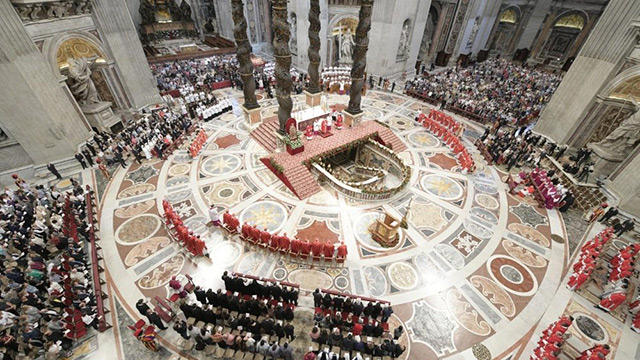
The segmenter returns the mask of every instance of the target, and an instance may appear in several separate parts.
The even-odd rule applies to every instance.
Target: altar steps
[[[401,139],[393,133],[393,131],[386,127],[385,127],[379,132],[379,136],[384,143],[384,145],[392,149],[396,153],[402,152],[407,149],[407,146],[403,143]]]
[[[255,140],[264,148],[269,152],[275,152],[277,145],[277,140],[276,133],[279,127],[279,123],[277,117],[269,119],[265,119],[256,129],[251,132],[251,137]]]
[[[283,174],[286,179],[288,180],[291,185],[291,190],[301,199],[305,199],[321,191],[322,190],[314,176],[307,167],[301,164],[297,164],[286,168]]]

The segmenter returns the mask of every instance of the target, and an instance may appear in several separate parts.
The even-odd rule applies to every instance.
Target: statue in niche
[[[473,45],[477,34],[479,29],[479,17],[477,17],[474,21],[470,35],[468,40],[466,46],[467,49],[471,48]]]
[[[615,154],[619,154],[625,157],[634,149],[640,139],[640,111],[636,111],[632,116],[622,122],[618,127],[602,140],[596,144],[601,148]]]
[[[142,23],[143,25],[147,25],[152,24],[155,22],[155,12],[154,5],[149,1],[151,0],[141,0],[140,2],[139,11],[140,16],[141,14]]]
[[[69,79],[71,80],[70,89],[77,102],[84,105],[88,104],[99,103],[98,93],[94,83],[90,76],[91,74],[91,61],[86,58],[81,58],[77,59],[73,58],[68,58],[67,61],[69,63],[68,74]]]
[[[295,13],[291,13],[290,22],[290,31],[291,35],[290,42],[290,50],[293,55],[297,55],[297,17]]]
[[[180,21],[182,18],[182,14],[180,8],[177,4],[175,0],[166,0],[166,4],[169,10],[171,17],[172,21]]]
[[[183,21],[189,22],[193,22],[193,21],[191,16],[192,12],[190,5],[188,4],[186,0],[182,0],[180,7],[181,16]]]
[[[405,22],[402,29],[399,43],[397,51],[397,57],[400,58],[405,58],[408,56],[409,50],[409,23]]]
[[[344,60],[351,59],[353,52],[354,40],[353,35],[350,28],[348,28],[346,33],[342,34],[340,49],[340,61]]]

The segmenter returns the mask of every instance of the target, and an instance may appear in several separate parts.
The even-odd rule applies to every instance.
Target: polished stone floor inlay
[[[112,290],[131,317],[136,317],[135,300],[142,298],[168,298],[172,293],[167,283],[174,276],[184,281],[189,273],[195,284],[216,289],[224,287],[221,276],[226,270],[300,284],[302,292],[295,316],[306,321],[296,322],[295,359],[301,359],[307,346],[313,310],[308,292],[319,288],[391,301],[394,311],[389,327],[403,325],[406,331],[399,342],[408,348],[399,360],[471,359],[485,351],[474,344],[483,344],[495,358],[529,358],[543,326],[556,319],[573,294],[563,289],[570,263],[569,245],[579,249],[579,241],[559,243],[551,240],[553,235],[568,238],[560,212],[539,208],[533,200],[508,194],[503,170],[487,164],[473,145],[474,135],[482,134],[484,129],[455,115],[466,127],[462,140],[479,167],[474,173],[463,173],[455,156],[438,138],[412,120],[419,110],[429,111],[430,106],[401,95],[368,90],[363,102],[363,121],[378,120],[388,125],[409,149],[398,154],[413,170],[405,190],[382,201],[363,201],[347,197],[323,183],[321,192],[301,201],[259,160],[270,155],[250,134],[238,101],[243,94],[229,88],[217,92],[232,99],[234,111],[201,125],[210,137],[199,155],[192,159],[183,148],[168,156],[167,161],[150,161],[114,169],[114,179],[105,190],[100,214],[100,238]],[[348,256],[343,264],[322,261],[313,263],[255,247],[209,224],[208,206],[237,215],[238,219],[273,233],[347,246]],[[579,352],[587,348],[589,342],[608,341],[615,346],[628,326],[608,324],[585,310],[590,305],[579,311],[586,317],[576,320],[572,344]],[[204,240],[211,258],[193,257],[171,237],[162,221],[164,198],[171,203],[187,227]],[[373,239],[369,227],[388,213],[399,220],[406,216],[406,228],[400,228],[397,246],[385,248]],[[174,330],[159,333],[164,348],[173,354],[178,352]],[[261,112],[268,117],[277,112],[277,101],[267,98],[260,100]],[[326,95],[328,105],[348,103],[348,96]],[[296,105],[305,103],[304,95],[291,95]],[[202,352],[183,352],[189,359],[201,358]],[[129,330],[120,334],[132,348]],[[315,137],[307,146],[332,139]],[[629,354],[624,348],[618,353]]]

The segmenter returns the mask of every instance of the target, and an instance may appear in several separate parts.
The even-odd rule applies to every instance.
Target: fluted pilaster
[[[0,107],[2,115],[0,121],[3,129],[12,135],[26,152],[34,164],[39,165],[73,155],[77,145],[88,137],[90,129],[74,101],[65,92],[66,85],[59,82],[45,59],[27,33],[21,20],[9,1],[0,1],[0,84]]]
[[[135,27],[125,1],[121,0],[93,0],[93,15],[102,39],[108,46],[115,60],[120,79],[130,100],[135,108],[140,108],[150,104],[158,103],[162,101],[159,95],[155,80],[150,70]]]

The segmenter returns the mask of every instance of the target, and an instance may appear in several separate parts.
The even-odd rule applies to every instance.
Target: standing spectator
[[[61,180],[62,178],[62,177],[56,168],[54,164],[50,163],[47,164],[47,168],[55,177],[56,175],[57,180]]]

